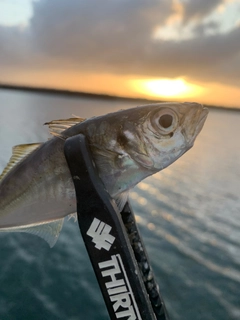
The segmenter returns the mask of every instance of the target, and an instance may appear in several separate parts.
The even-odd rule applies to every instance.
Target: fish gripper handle
[[[152,268],[149,261],[147,252],[138,229],[133,211],[129,202],[128,201],[121,212],[122,218],[133,250],[135,258],[138,264],[145,286],[147,292],[155,315],[157,320],[170,320],[162,297],[160,293],[158,284],[156,282],[153,272]]]
[[[75,188],[77,204],[77,208],[78,224],[97,279],[104,298],[107,309],[111,320],[169,320],[164,304],[153,276],[151,267],[149,263],[144,245],[138,232],[133,213],[128,203],[125,206],[122,212],[120,213],[114,201],[109,195],[99,177],[85,136],[80,134],[66,140],[64,147],[65,156],[71,173]],[[143,248],[139,251],[139,247]]]

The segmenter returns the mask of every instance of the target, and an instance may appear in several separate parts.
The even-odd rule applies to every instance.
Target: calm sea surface
[[[146,247],[171,319],[176,320],[240,320],[240,112],[211,110],[207,121],[193,148],[175,163],[163,171],[141,182],[131,193],[131,200]],[[65,223],[58,242],[52,250],[41,238],[27,234],[0,233],[0,320],[80,320],[101,320],[109,318],[76,223],[70,221]],[[48,95],[0,90],[0,171],[4,168],[11,154],[11,147],[17,144],[45,141],[49,137],[47,128],[41,125],[50,120],[69,117],[73,114],[83,117],[88,117],[135,106],[132,102],[57,97]]]

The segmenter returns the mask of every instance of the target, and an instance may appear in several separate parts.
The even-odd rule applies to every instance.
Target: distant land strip
[[[127,101],[146,104],[148,103],[165,102],[169,102],[167,101],[159,100],[155,99],[124,97],[105,94],[92,93],[88,92],[84,92],[71,90],[59,89],[40,87],[32,87],[21,85],[5,84],[1,84],[0,82],[0,89],[9,90],[25,91],[26,92],[40,93],[54,95],[59,95],[71,97],[88,98],[93,99],[114,100],[123,101]],[[231,111],[240,111],[240,109],[232,107],[219,106],[204,104],[206,107],[215,109]]]

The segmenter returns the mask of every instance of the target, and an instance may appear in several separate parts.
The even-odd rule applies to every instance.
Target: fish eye
[[[176,113],[173,110],[169,109],[165,108],[167,109],[162,109],[153,114],[151,118],[151,124],[154,130],[155,131],[159,132],[164,135],[169,135],[169,134],[173,135],[173,133],[176,128],[178,124],[178,117]]]
[[[169,128],[172,124],[173,122],[173,116],[169,114],[165,114],[161,116],[160,117],[158,121],[160,126],[164,128],[165,129]]]

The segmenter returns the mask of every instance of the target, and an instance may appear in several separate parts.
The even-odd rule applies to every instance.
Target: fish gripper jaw
[[[65,156],[71,173],[75,188],[77,204],[77,208],[78,224],[105,302],[111,320],[123,319],[152,320],[169,320],[166,309],[157,284],[154,277],[152,268],[149,261],[146,250],[138,230],[134,214],[128,201],[120,213],[114,200],[110,197],[98,175],[97,170],[92,159],[90,149],[85,136],[80,134],[66,140],[64,147]]]

